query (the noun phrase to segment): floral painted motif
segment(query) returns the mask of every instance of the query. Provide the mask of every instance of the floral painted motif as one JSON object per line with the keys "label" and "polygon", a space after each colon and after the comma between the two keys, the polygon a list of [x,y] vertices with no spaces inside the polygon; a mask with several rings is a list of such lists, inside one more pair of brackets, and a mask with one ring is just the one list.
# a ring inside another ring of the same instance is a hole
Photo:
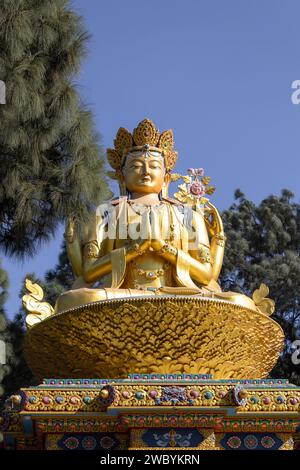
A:
{"label": "floral painted motif", "polygon": [[156,399],[156,403],[159,404],[162,402],[166,402],[170,401],[175,406],[178,402],[182,402],[187,400],[187,397],[185,388],[181,387],[163,387],[162,389],[162,393],[161,397]]}
{"label": "floral painted motif", "polygon": [[241,441],[239,437],[237,436],[233,436],[228,439],[227,444],[230,448],[235,449],[239,448],[241,445]]}
{"label": "floral painted motif", "polygon": [[244,440],[244,444],[247,449],[254,449],[258,446],[258,442],[257,438],[253,435],[247,435]]}
{"label": "floral painted motif", "polygon": [[67,449],[73,450],[76,449],[79,445],[79,440],[77,438],[73,437],[69,437],[64,441],[64,445],[68,448]]}
{"label": "floral painted motif", "polygon": [[97,443],[96,439],[92,436],[88,436],[82,439],[82,446],[84,450],[94,450],[96,448],[97,444]]}

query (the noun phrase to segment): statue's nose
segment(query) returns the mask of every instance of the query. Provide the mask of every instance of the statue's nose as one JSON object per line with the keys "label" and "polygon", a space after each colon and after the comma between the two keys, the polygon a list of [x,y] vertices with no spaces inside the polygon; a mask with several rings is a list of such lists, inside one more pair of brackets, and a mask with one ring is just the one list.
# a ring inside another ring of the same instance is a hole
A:
{"label": "statue's nose", "polygon": [[143,173],[144,175],[148,175],[149,173],[149,167],[148,163],[145,163],[143,169]]}

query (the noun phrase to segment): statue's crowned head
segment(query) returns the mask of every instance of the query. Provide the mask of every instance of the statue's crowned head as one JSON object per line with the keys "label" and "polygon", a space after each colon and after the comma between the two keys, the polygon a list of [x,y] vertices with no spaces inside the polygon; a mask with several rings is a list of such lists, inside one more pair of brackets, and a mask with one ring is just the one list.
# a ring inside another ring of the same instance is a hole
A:
{"label": "statue's crowned head", "polygon": [[114,143],[114,149],[108,149],[107,154],[108,162],[115,171],[108,174],[113,178],[118,180],[122,196],[128,192],[147,193],[153,192],[162,193],[163,197],[167,195],[168,186],[171,179],[170,175],[177,161],[177,153],[174,149],[174,139],[172,130],[168,130],[160,133],[152,121],[148,119],[143,119],[134,130],[132,134],[126,129],[121,127],[118,131]]}

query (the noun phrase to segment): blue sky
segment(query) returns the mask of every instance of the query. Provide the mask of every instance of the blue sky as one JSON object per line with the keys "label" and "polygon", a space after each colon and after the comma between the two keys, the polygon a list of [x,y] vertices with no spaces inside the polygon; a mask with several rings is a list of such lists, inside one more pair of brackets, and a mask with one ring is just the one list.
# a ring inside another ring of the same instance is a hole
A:
{"label": "blue sky", "polygon": [[[291,102],[292,82],[300,78],[300,2],[292,0],[159,0],[111,0],[107,1],[87,0],[75,0],[72,6],[83,16],[86,27],[92,35],[89,45],[89,53],[83,64],[81,74],[75,80],[83,100],[94,112],[96,129],[101,133],[103,146],[110,147],[118,128],[122,126],[132,130],[139,121],[146,117],[152,118],[161,131],[170,128],[174,130],[176,147],[179,153],[178,171],[184,173],[189,166],[203,167],[218,189],[211,200],[222,211],[232,203],[234,190],[239,187],[248,197],[257,203],[270,194],[278,194],[285,187],[293,191],[298,202],[300,194],[299,179],[300,107]],[[9,273],[11,285],[7,311],[10,317],[18,310],[21,283],[26,273],[34,271],[40,276],[55,265],[62,237],[62,229],[58,229],[55,239],[41,249],[39,255],[22,263],[7,259],[1,261]]]}

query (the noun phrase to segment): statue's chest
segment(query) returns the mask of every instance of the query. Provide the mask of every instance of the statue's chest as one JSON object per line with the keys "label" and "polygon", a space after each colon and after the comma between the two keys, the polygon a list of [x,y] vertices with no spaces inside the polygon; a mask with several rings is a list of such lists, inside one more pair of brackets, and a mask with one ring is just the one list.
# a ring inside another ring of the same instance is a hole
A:
{"label": "statue's chest", "polygon": [[135,288],[143,288],[154,287],[158,288],[167,285],[171,285],[172,273],[172,266],[162,258],[158,256],[153,252],[149,251],[127,265],[127,273],[125,283],[128,287]]}

